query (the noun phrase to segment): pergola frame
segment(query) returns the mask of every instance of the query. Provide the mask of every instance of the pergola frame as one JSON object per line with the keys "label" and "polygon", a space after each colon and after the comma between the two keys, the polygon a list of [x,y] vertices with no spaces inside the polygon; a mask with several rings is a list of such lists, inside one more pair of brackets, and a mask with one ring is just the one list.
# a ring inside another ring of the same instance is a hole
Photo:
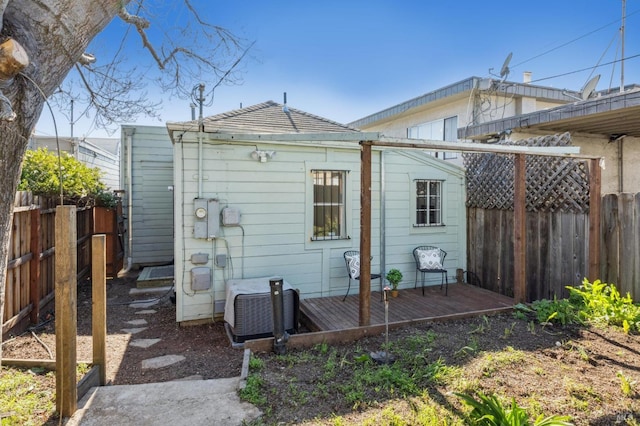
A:
{"label": "pergola frame", "polygon": [[527,293],[526,282],[526,178],[525,155],[556,156],[585,160],[589,160],[589,250],[588,259],[590,276],[597,276],[599,272],[600,256],[601,189],[601,164],[604,160],[600,157],[575,154],[575,147],[557,147],[553,148],[475,144],[465,143],[463,149],[460,143],[421,140],[402,140],[382,137],[377,140],[361,140],[361,204],[360,259],[359,326],[370,326],[371,271],[371,175],[372,169],[371,162],[372,147],[400,149],[416,149],[438,151],[514,154],[514,233],[513,237],[514,249],[514,299],[516,303],[525,302]]}

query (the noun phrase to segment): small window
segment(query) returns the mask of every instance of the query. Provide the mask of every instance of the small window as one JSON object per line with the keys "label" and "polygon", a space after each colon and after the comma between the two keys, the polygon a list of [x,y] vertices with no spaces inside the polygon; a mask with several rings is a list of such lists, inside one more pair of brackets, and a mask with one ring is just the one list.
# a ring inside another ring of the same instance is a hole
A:
{"label": "small window", "polygon": [[434,180],[416,180],[416,221],[415,226],[422,227],[443,225],[442,220],[442,181]]}
{"label": "small window", "polygon": [[346,222],[345,193],[346,171],[340,171],[312,170],[313,184],[313,240],[330,240],[347,238],[345,227]]}

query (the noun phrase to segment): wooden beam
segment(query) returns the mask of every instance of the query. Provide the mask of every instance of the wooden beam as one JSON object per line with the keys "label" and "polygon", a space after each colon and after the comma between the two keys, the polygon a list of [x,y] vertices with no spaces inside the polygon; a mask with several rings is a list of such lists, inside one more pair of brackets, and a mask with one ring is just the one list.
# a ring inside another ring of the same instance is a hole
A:
{"label": "wooden beam", "polygon": [[[387,137],[378,132],[313,133],[295,134],[255,134],[223,133],[211,131],[206,133],[206,141],[210,142],[223,141],[232,141],[239,143],[255,144],[257,142],[263,142],[276,145],[283,145],[311,143],[322,146],[351,149],[355,146],[343,142],[358,142],[366,139],[372,147],[402,149],[417,149],[431,151],[464,152],[493,153],[503,153],[507,154],[524,153],[535,155],[569,157],[584,159],[596,158],[593,156],[580,154],[580,147],[572,146],[540,147],[505,145],[498,145],[482,143],[455,142],[421,139]],[[174,125],[183,126],[179,123],[168,123],[170,133],[180,130],[174,129]],[[186,131],[191,130],[185,127]]]}
{"label": "wooden beam", "polygon": [[92,236],[92,329],[93,351],[93,365],[99,367],[99,381],[101,386],[106,385],[106,368],[107,364],[106,347],[106,337],[107,333],[106,318],[106,236],[103,234]]}
{"label": "wooden beam", "polygon": [[[319,331],[307,333],[295,334],[291,335],[287,343],[287,349],[296,349],[309,348],[319,344],[326,343],[331,345],[352,342],[370,336],[380,335],[386,332],[387,326],[384,324],[377,324],[364,327],[357,327],[339,330]],[[433,322],[442,322],[484,316],[489,316],[510,313],[513,311],[513,306],[496,308],[425,318],[392,322],[388,324],[388,329],[392,330],[409,326]],[[245,349],[249,349],[254,352],[268,352],[272,351],[274,338],[272,337],[247,340],[243,344]]]}
{"label": "wooden beam", "polygon": [[361,218],[360,241],[360,277],[359,281],[360,285],[359,300],[359,326],[370,326],[371,273],[371,166],[371,142],[361,142],[361,196],[360,214]]}
{"label": "wooden beam", "polygon": [[32,257],[30,261],[30,302],[33,307],[30,314],[30,320],[32,324],[38,324],[40,315],[40,300],[41,296],[40,287],[40,255],[41,247],[40,236],[41,226],[39,209],[31,210],[30,217],[31,224],[30,247]]}
{"label": "wooden beam", "polygon": [[514,250],[514,299],[516,303],[521,303],[526,302],[527,297],[526,276],[526,174],[525,154],[515,154],[514,163],[514,234],[513,238]]}
{"label": "wooden beam", "polygon": [[589,279],[592,281],[600,278],[601,274],[600,265],[601,228],[601,214],[602,210],[601,205],[602,201],[601,188],[601,174],[600,159],[591,159],[589,166],[589,258]]}
{"label": "wooden beam", "polygon": [[77,245],[76,206],[58,206],[56,210],[55,223],[55,244],[56,248],[55,265],[55,309],[56,319],[55,323],[56,345],[56,405],[58,413],[65,418],[73,415],[77,408],[76,363],[77,309],[77,285],[76,281],[77,259]]}

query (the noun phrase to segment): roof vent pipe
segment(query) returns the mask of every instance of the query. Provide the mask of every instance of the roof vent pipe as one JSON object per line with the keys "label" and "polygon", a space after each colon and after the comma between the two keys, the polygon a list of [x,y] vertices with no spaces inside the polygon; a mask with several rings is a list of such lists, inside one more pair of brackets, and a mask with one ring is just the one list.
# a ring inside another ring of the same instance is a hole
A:
{"label": "roof vent pipe", "polygon": [[284,104],[282,109],[284,113],[289,113],[289,111],[287,105],[287,94],[285,91],[283,94],[283,98]]}
{"label": "roof vent pipe", "polygon": [[524,71],[523,74],[523,82],[524,84],[528,84],[531,83],[532,77],[532,72],[528,71]]}

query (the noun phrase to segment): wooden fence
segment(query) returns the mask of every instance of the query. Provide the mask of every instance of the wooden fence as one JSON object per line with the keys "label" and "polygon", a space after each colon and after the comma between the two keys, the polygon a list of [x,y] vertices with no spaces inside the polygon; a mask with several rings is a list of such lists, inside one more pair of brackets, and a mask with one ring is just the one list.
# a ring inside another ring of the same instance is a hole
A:
{"label": "wooden fence", "polygon": [[[526,277],[527,289],[526,300],[531,301],[545,298],[551,300],[555,296],[560,298],[568,296],[567,285],[579,285],[588,272],[588,215],[581,213],[545,212],[526,212]],[[513,210],[468,208],[468,268],[484,288],[513,297],[514,268],[513,231]]]}
{"label": "wooden fence", "polygon": [[[526,246],[524,257],[526,290],[525,299],[529,301],[569,296],[566,286],[580,284],[589,271],[589,163],[558,157],[541,157],[527,156],[525,171]],[[486,288],[510,296],[514,295],[514,181],[514,159],[512,155],[492,154],[464,154],[467,179],[467,252],[468,256],[467,275]],[[516,145],[541,146],[565,146],[571,143],[570,135],[565,133],[512,142]]]}
{"label": "wooden fence", "polygon": [[602,232],[601,277],[599,277],[602,281],[616,284],[621,294],[629,293],[636,302],[640,301],[640,193],[621,193],[617,194],[607,194],[603,197],[602,210]]}
{"label": "wooden fence", "polygon": [[[579,286],[585,278],[615,284],[623,295],[629,293],[636,302],[640,301],[640,194],[623,193],[603,195],[601,204],[600,267],[599,276],[589,276],[589,264],[590,166],[587,162],[560,158],[526,157],[526,242],[525,263],[526,267],[527,301],[568,297],[567,286]],[[513,297],[514,265],[513,159],[509,156],[492,154],[464,155],[467,172],[467,198],[468,254],[467,277],[486,288]],[[570,144],[570,135],[562,134],[515,142],[535,146],[564,145]]]}
{"label": "wooden fence", "polygon": [[[40,323],[40,311],[54,299],[55,281],[54,269],[55,261],[55,208],[59,198],[35,197],[29,192],[18,192],[16,196],[5,286],[4,318],[2,318],[2,332],[3,336],[30,323],[35,324]],[[121,221],[121,205],[114,209],[83,207],[77,207],[77,277],[78,281],[88,278],[91,270],[91,236],[97,233],[105,233],[112,241],[108,244],[112,250],[107,256],[111,263],[107,271],[108,276],[114,277],[122,267],[123,256],[120,227],[118,225]],[[99,222],[99,230],[93,225]]]}

